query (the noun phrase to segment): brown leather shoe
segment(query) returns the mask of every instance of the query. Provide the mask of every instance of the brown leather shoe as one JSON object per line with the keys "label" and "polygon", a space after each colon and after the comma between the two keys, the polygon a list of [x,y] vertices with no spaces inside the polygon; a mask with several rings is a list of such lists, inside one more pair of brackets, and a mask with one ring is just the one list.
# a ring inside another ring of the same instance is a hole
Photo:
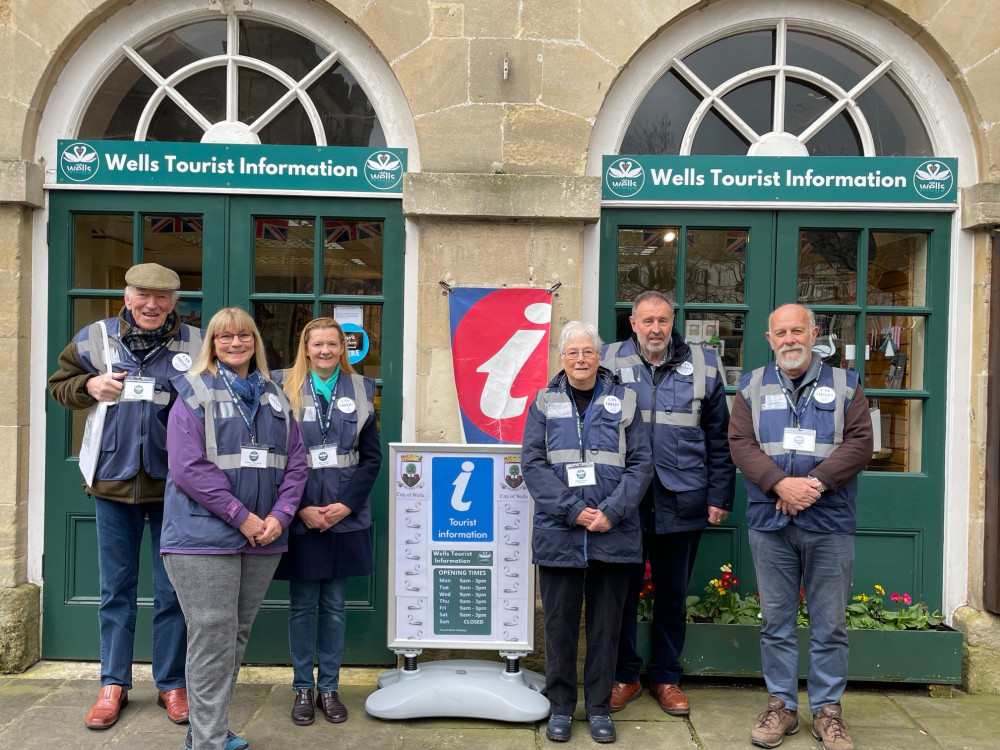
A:
{"label": "brown leather shoe", "polygon": [[680,716],[684,716],[689,715],[690,709],[688,700],[684,692],[680,690],[679,686],[675,684],[650,684],[650,691],[659,703],[663,711],[671,715]]}
{"label": "brown leather shoe", "polygon": [[320,691],[317,697],[317,705],[322,711],[326,720],[332,723],[340,723],[346,721],[348,717],[348,713],[346,708],[340,700],[337,691]]}
{"label": "brown leather shoe", "polygon": [[625,708],[626,705],[640,696],[642,688],[639,681],[632,683],[616,682],[613,685],[609,706],[610,713],[617,712]]}
{"label": "brown leather shoe", "polygon": [[166,709],[168,719],[176,724],[184,724],[188,722],[189,718],[189,710],[186,692],[186,688],[178,688],[170,691],[159,691],[157,701],[158,705]]}
{"label": "brown leather shoe", "polygon": [[101,688],[97,700],[88,713],[84,723],[87,728],[100,730],[110,728],[118,721],[120,712],[128,703],[128,693],[118,685],[109,685]]}

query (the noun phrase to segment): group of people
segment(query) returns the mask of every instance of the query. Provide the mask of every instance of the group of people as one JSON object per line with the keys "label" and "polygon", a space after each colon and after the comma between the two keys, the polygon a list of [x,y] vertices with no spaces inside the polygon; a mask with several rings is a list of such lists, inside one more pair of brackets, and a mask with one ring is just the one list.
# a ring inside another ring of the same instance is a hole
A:
{"label": "group of people", "polygon": [[314,722],[314,704],[331,723],[345,722],[348,713],[338,694],[345,622],[346,579],[372,573],[374,564],[369,495],[383,461],[374,404],[374,382],[353,371],[342,326],[329,317],[312,320],[302,332],[294,365],[286,372],[269,371],[263,341],[251,315],[239,308],[226,308],[213,315],[204,332],[180,322],[176,309],[180,279],[175,272],[152,262],[133,266],[125,275],[124,306],[118,316],[84,327],[62,352],[48,386],[54,399],[66,408],[81,410],[108,402],[95,474],[85,490],[95,501],[100,583],[99,623],[101,660],[100,692],[84,722],[89,729],[107,729],[117,722],[131,688],[140,549],[147,519],[153,548],[153,674],[159,702],[172,722],[190,725],[183,745],[189,750],[248,750],[248,743],[228,729],[229,707],[252,625],[273,577],[289,580],[289,645],[293,671],[292,721],[302,726]]}
{"label": "group of people", "polygon": [[777,361],[742,375],[729,414],[721,365],[714,349],[688,345],[674,328],[673,302],[661,292],[647,291],[635,298],[630,319],[633,335],[624,341],[604,346],[594,326],[576,320],[565,325],[559,340],[560,371],[538,395],[529,409],[522,446],[523,479],[535,503],[532,545],[544,615],[546,689],[551,709],[545,735],[552,741],[569,741],[577,698],[577,662],[581,609],[585,614],[584,701],[591,737],[599,743],[615,742],[617,732],[609,715],[641,696],[641,658],[636,650],[637,608],[648,562],[654,591],[652,653],[647,667],[650,693],[668,715],[688,715],[691,705],[679,685],[686,624],[686,594],[703,529],[723,522],[732,511],[736,468],[743,473],[747,496],[747,521],[762,613],[761,660],[769,701],[750,733],[751,744],[771,749],[798,730],[798,652],[796,624],[801,586],[809,603],[811,629],[807,685],[813,736],[828,750],[854,750],[840,704],[847,678],[848,643],[845,616],[853,570],[857,477],[871,459],[873,440],[867,401],[856,373],[828,365],[811,352],[819,331],[812,311],[797,304],[783,305],[770,314],[766,335]]}
{"label": "group of people", "polygon": [[[616,741],[611,714],[641,696],[641,659],[636,649],[636,612],[648,562],[654,591],[652,658],[647,666],[650,693],[668,715],[688,715],[689,701],[679,685],[686,626],[685,598],[703,529],[723,522],[732,510],[736,467],[743,473],[747,496],[747,520],[762,612],[761,656],[769,703],[750,733],[752,744],[771,749],[799,730],[796,621],[800,586],[809,600],[811,629],[807,683],[813,734],[828,750],[853,749],[839,702],[846,684],[848,648],[845,615],[853,566],[857,476],[870,460],[873,438],[867,403],[856,373],[829,366],[811,352],[819,330],[810,309],[785,304],[771,314],[766,335],[777,361],[742,375],[730,415],[721,365],[713,349],[689,346],[674,328],[673,303],[664,293],[639,294],[631,308],[632,337],[604,347],[595,327],[576,320],[563,327],[558,345],[562,369],[529,407],[522,446],[523,477],[535,504],[532,544],[544,614],[546,691],[551,710],[545,734],[552,741],[569,741],[576,701],[580,614],[585,613],[584,701],[591,735],[599,743]],[[353,372],[342,327],[330,317],[313,320],[303,329],[294,365],[281,373],[268,370],[263,341],[251,315],[238,307],[219,310],[203,331],[181,323],[176,311],[180,277],[156,263],[131,267],[119,316],[84,327],[63,351],[48,386],[55,401],[77,411],[108,402],[95,476],[85,490],[95,501],[100,580],[101,690],[84,723],[94,730],[114,726],[131,690],[139,556],[146,520],[150,526],[153,555],[153,678],[169,720],[189,724],[185,749],[246,750],[249,743],[228,730],[228,710],[252,625],[273,577],[289,580],[289,644],[293,673],[292,722],[311,725],[317,708],[333,724],[348,718],[338,692],[345,626],[346,580],[374,570],[369,497],[382,460],[374,403],[374,382]]]}

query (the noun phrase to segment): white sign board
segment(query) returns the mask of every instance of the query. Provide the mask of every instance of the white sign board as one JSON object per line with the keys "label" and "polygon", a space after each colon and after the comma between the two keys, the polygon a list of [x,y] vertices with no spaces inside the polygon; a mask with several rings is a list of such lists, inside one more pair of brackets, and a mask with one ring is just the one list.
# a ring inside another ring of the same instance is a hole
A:
{"label": "white sign board", "polygon": [[510,651],[533,651],[534,585],[530,545],[532,506],[521,473],[520,445],[398,444],[390,443],[389,542],[390,589],[388,635],[390,649],[453,648]]}

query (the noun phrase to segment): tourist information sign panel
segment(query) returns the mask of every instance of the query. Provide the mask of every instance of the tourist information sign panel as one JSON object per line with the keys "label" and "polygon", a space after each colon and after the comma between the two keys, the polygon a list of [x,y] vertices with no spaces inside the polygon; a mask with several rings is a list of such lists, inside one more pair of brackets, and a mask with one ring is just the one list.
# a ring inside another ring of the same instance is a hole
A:
{"label": "tourist information sign panel", "polygon": [[390,447],[390,568],[389,647],[397,650],[429,647],[524,652],[533,650],[534,584],[530,560],[531,503],[521,473],[520,445],[396,444]]}

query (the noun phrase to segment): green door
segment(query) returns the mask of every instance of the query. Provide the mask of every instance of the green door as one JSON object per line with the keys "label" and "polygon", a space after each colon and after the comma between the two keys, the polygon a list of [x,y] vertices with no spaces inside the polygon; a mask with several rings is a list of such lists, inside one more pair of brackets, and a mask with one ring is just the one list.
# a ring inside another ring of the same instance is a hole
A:
{"label": "green door", "polygon": [[[80,192],[54,192],[51,197],[49,278],[49,372],[56,368],[58,354],[79,328],[93,320],[117,314],[121,306],[125,269],[137,262],[157,262],[177,270],[183,282],[177,311],[192,325],[202,325],[222,306],[242,306],[252,312],[264,339],[271,369],[285,368],[293,362],[302,325],[315,317],[327,314],[357,325],[358,370],[376,380],[376,405],[383,444],[401,439],[402,273],[382,270],[403,268],[403,223],[399,201]],[[76,455],[86,414],[69,412],[50,401],[47,422],[43,655],[48,658],[99,659],[96,611],[99,593],[93,504],[81,491]],[[352,579],[348,588],[348,619],[344,664],[390,663],[392,656],[386,649],[387,470],[383,467],[372,495],[376,571],[371,577]],[[258,618],[245,658],[251,662],[287,663],[287,583],[274,582]],[[136,659],[148,660],[151,652],[151,584],[148,542],[143,550],[139,589],[140,605],[136,636]]]}
{"label": "green door", "polygon": [[[817,350],[827,363],[859,371],[880,437],[876,451],[859,484],[854,591],[871,593],[876,582],[889,591],[906,592],[936,608],[941,607],[943,560],[943,428],[946,385],[944,357],[931,354],[946,351],[948,271],[950,215],[855,212],[683,211],[614,209],[602,213],[600,329],[606,341],[628,337],[631,300],[644,289],[658,289],[676,298],[676,325],[689,343],[718,348],[731,398],[740,374],[774,360],[764,335],[770,311],[779,305],[798,301],[814,310],[820,330]],[[745,527],[745,493],[741,481],[737,483],[735,511],[724,525],[706,530],[689,593],[699,595],[724,563],[731,563],[745,594],[757,590]]]}

